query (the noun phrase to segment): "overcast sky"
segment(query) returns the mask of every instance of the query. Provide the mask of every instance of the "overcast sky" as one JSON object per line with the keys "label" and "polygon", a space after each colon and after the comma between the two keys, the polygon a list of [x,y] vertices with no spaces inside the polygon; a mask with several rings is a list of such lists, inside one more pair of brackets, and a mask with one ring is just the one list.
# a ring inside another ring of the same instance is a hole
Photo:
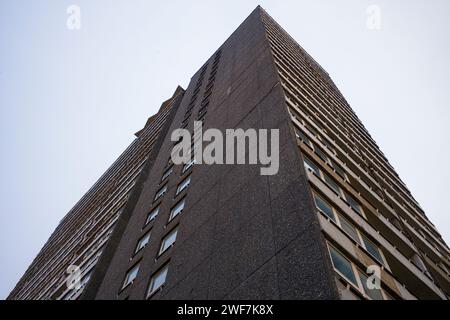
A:
{"label": "overcast sky", "polygon": [[[186,87],[191,76],[240,24],[258,4],[262,5],[327,71],[404,181],[448,242],[450,238],[449,166],[450,140],[450,44],[450,1],[351,0],[307,1],[184,1],[42,0],[38,1],[0,0],[0,195],[0,298],[4,298],[14,286],[62,218],[128,145],[149,116],[156,112],[162,101],[170,97],[178,84]],[[81,30],[69,30],[66,25],[68,5],[77,4],[81,10]],[[367,7],[376,4],[381,11],[381,31],[367,28]]]}

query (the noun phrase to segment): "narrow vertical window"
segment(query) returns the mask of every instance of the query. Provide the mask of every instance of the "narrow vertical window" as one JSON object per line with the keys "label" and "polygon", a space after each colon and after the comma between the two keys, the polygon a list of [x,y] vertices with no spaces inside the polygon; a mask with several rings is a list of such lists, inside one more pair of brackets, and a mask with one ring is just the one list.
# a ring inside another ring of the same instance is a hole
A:
{"label": "narrow vertical window", "polygon": [[321,197],[314,193],[314,198],[316,206],[318,209],[334,221],[336,221],[336,220],[332,207],[324,200]]}
{"label": "narrow vertical window", "polygon": [[374,288],[372,289],[369,288],[367,283],[368,281],[368,277],[365,275],[360,271],[359,270],[360,279],[365,293],[373,300],[384,300],[384,298],[382,294],[381,289]]}
{"label": "narrow vertical window", "polygon": [[173,166],[172,166],[166,170],[163,174],[161,180],[162,181],[166,180],[171,174],[173,171]]}
{"label": "narrow vertical window", "polygon": [[155,201],[161,198],[167,191],[167,184],[165,185],[161,188],[159,189],[155,195],[154,200]]}
{"label": "narrow vertical window", "polygon": [[151,278],[148,292],[148,296],[152,295],[154,293],[164,285],[166,281],[168,270],[168,264],[154,274]]}
{"label": "narrow vertical window", "polygon": [[127,273],[125,277],[124,282],[122,288],[124,288],[132,283],[135,279],[136,278],[139,271],[140,263],[138,263],[132,267]]}
{"label": "narrow vertical window", "polygon": [[307,157],[305,155],[304,160],[304,165],[306,169],[311,171],[316,174],[316,176],[320,177],[320,171],[318,167]]}
{"label": "narrow vertical window", "polygon": [[145,247],[146,247],[150,240],[150,232],[149,232],[146,234],[139,240],[134,253],[136,253],[143,249]]}
{"label": "narrow vertical window", "polygon": [[339,216],[339,220],[341,227],[344,231],[346,233],[354,240],[359,244],[361,244],[360,238],[359,237],[358,232],[354,226],[354,225],[349,222],[344,218],[341,216]]}
{"label": "narrow vertical window", "polygon": [[357,287],[357,283],[354,271],[351,262],[340,253],[332,247],[329,247],[330,251],[330,254],[333,265],[336,271],[337,271],[349,281],[355,285]]}
{"label": "narrow vertical window", "polygon": [[180,201],[171,209],[169,217],[169,221],[173,220],[176,216],[182,212],[185,206],[185,198],[184,198]]}
{"label": "narrow vertical window", "polygon": [[154,219],[155,221],[156,216],[159,214],[160,206],[158,206],[152,210],[148,215],[147,217],[146,224],[147,224],[153,221]]}
{"label": "narrow vertical window", "polygon": [[350,206],[351,208],[355,210],[358,214],[363,215],[361,206],[360,205],[354,198],[347,193],[346,192],[345,197],[347,202]]}
{"label": "narrow vertical window", "polygon": [[175,243],[177,235],[177,228],[175,228],[163,238],[159,252],[160,255],[166,251],[168,249]]}
{"label": "narrow vertical window", "polygon": [[177,188],[176,195],[178,195],[179,194],[189,186],[191,178],[191,176],[189,176],[183,180],[178,186]]}
{"label": "narrow vertical window", "polygon": [[378,262],[383,263],[382,254],[381,256],[380,250],[377,245],[376,245],[366,237],[367,236],[362,235],[363,242],[366,249]]}

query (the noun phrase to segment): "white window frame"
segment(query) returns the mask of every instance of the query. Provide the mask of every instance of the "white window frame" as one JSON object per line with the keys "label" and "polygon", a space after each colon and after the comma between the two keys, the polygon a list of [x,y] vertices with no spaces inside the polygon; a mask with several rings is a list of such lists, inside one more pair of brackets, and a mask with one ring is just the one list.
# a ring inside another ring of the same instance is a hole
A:
{"label": "white window frame", "polygon": [[[170,231],[170,232],[165,235],[161,241],[160,248],[158,252],[158,255],[161,255],[169,249],[174,246],[178,233],[178,226],[177,226]],[[167,241],[170,237],[171,239],[173,235],[174,237],[174,238],[172,242],[168,245],[166,244],[168,243]]]}
{"label": "white window frame", "polygon": [[[155,207],[148,213],[145,225],[147,225],[151,222],[155,220],[158,215],[160,211],[160,205],[159,205]],[[156,214],[155,212],[156,210]]]}
{"label": "white window frame", "polygon": [[[151,276],[147,297],[149,297],[156,293],[158,291],[162,289],[166,283],[169,266],[168,262],[166,265],[165,265]],[[164,279],[162,283],[156,287],[154,287],[155,281],[160,275],[164,274]]]}
{"label": "white window frame", "polygon": [[184,191],[190,185],[191,179],[191,174],[184,179],[180,183],[177,188],[176,195],[177,195]]}
{"label": "white window frame", "polygon": [[[169,216],[169,222],[173,220],[175,217],[182,213],[185,207],[185,203],[186,199],[185,197],[178,201],[176,205],[171,208]],[[175,213],[175,209],[179,210],[178,209],[180,205],[182,205],[182,209]]]}

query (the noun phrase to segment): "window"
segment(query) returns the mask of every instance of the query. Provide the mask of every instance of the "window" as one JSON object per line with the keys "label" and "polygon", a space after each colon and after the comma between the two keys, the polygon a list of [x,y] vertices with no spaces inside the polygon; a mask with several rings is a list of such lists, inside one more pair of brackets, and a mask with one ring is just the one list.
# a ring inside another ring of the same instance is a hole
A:
{"label": "window", "polygon": [[351,262],[335,249],[333,247],[329,247],[330,251],[330,254],[333,265],[336,271],[337,271],[349,281],[355,285],[357,287],[357,283],[354,271]]}
{"label": "window", "polygon": [[320,172],[319,168],[309,159],[310,158],[304,157],[304,165],[306,169],[308,169],[313,172],[319,177],[320,177]]}
{"label": "window", "polygon": [[335,162],[333,162],[332,165],[335,170],[335,171],[342,179],[347,180],[346,174],[343,168],[340,166]]}
{"label": "window", "polygon": [[365,293],[373,300],[384,300],[383,296],[380,289],[372,288],[374,289],[369,289],[367,284],[368,280],[368,277],[365,275],[360,271],[359,270],[360,279]]}
{"label": "window", "polygon": [[163,187],[159,189],[155,196],[154,201],[155,201],[162,197],[167,191],[167,185],[164,185]]}
{"label": "window", "polygon": [[310,140],[303,132],[299,130],[295,130],[297,138],[298,138],[304,142],[305,144],[310,145]]}
{"label": "window", "polygon": [[357,229],[354,226],[354,225],[349,222],[344,218],[341,216],[339,216],[339,219],[341,227],[350,237],[358,243],[361,244]]}
{"label": "window", "polygon": [[151,278],[148,292],[148,296],[152,295],[154,293],[163,286],[166,280],[167,275],[168,271],[168,265],[167,263],[164,267],[154,274]]}
{"label": "window", "polygon": [[179,214],[183,211],[185,204],[185,199],[183,199],[180,201],[171,209],[169,217],[169,221],[170,221],[176,217]]}
{"label": "window", "polygon": [[337,183],[332,178],[327,175],[324,174],[324,179],[328,186],[339,195],[341,195],[341,190]]}
{"label": "window", "polygon": [[326,155],[320,148],[316,147],[314,148],[316,153],[324,162],[328,162],[328,157]]}
{"label": "window", "polygon": [[382,263],[383,261],[379,248],[371,241],[366,237],[367,236],[362,235],[363,242],[366,249],[378,262]]}
{"label": "window", "polygon": [[184,173],[190,169],[195,163],[195,159],[191,159],[190,161],[183,166],[182,173]]}
{"label": "window", "polygon": [[155,208],[148,214],[147,218],[146,223],[147,224],[154,220],[159,213],[160,208],[159,206]]}
{"label": "window", "polygon": [[166,170],[163,174],[161,180],[162,181],[163,181],[169,177],[173,171],[173,167],[172,166]]}
{"label": "window", "polygon": [[132,283],[135,279],[136,278],[139,271],[139,269],[140,263],[138,263],[132,267],[127,273],[123,284],[122,288],[124,288]]}
{"label": "window", "polygon": [[145,247],[149,243],[150,239],[150,232],[149,232],[146,234],[139,240],[134,253],[136,253],[138,252]]}
{"label": "window", "polygon": [[317,136],[315,137],[319,136],[317,132],[314,128],[309,125],[306,126],[308,130],[313,134],[311,135]]}
{"label": "window", "polygon": [[334,221],[336,221],[332,207],[324,200],[321,197],[314,193],[314,198],[316,205],[317,208],[326,215]]}
{"label": "window", "polygon": [[362,211],[361,207],[357,201],[351,196],[347,193],[345,195],[346,200],[351,207],[359,214],[362,215]]}
{"label": "window", "polygon": [[323,144],[331,151],[335,154],[336,154],[336,153],[333,146],[331,144],[328,140],[324,139],[322,139]]}
{"label": "window", "polygon": [[176,193],[176,195],[180,194],[181,192],[189,186],[191,178],[189,175],[188,177],[183,180],[178,186]]}
{"label": "window", "polygon": [[163,238],[159,252],[160,256],[163,253],[172,246],[175,242],[177,235],[177,228],[175,228],[170,232]]}

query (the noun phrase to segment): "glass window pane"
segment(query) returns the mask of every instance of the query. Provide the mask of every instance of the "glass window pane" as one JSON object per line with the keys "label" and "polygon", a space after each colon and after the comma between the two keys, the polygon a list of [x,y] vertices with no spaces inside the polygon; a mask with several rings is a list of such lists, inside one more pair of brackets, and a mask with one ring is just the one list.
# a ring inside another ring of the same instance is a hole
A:
{"label": "glass window pane", "polygon": [[310,145],[310,139],[301,131],[297,129],[296,131],[295,129],[296,135],[297,137],[305,143],[309,145]]}
{"label": "glass window pane", "polygon": [[332,165],[335,170],[335,171],[339,176],[345,180],[347,179],[346,176],[344,169],[335,162],[333,162]]}
{"label": "glass window pane", "polygon": [[377,260],[381,263],[383,262],[383,260],[380,252],[378,247],[371,241],[366,237],[363,234],[362,236],[364,243],[364,245],[367,251]]}
{"label": "glass window pane", "polygon": [[185,164],[182,171],[183,173],[189,170],[195,163],[195,159],[191,159],[188,163]]}
{"label": "glass window pane", "polygon": [[349,222],[344,218],[341,216],[339,216],[339,220],[342,228],[350,237],[358,243],[361,244],[360,239],[357,232],[356,228]]}
{"label": "glass window pane", "polygon": [[314,147],[316,153],[324,162],[328,162],[328,158],[326,154],[319,148],[316,145],[315,148]]}
{"label": "glass window pane", "polygon": [[152,276],[149,288],[148,296],[152,294],[161,287],[165,283],[168,271],[168,265],[165,266],[165,267]]}
{"label": "glass window pane", "polygon": [[312,134],[313,135],[317,137],[318,135],[317,131],[311,126],[307,125],[307,128]]}
{"label": "glass window pane", "polygon": [[173,171],[173,167],[170,167],[170,168],[166,170],[163,174],[162,179],[161,177],[161,181],[163,181],[168,178]]}
{"label": "glass window pane", "polygon": [[325,214],[334,221],[336,221],[335,218],[334,213],[331,206],[324,200],[319,196],[316,194],[314,194],[314,198],[317,208]]}
{"label": "glass window pane", "polygon": [[368,277],[365,275],[360,271],[360,276],[361,282],[363,286],[365,292],[371,299],[376,300],[384,300],[383,296],[380,289],[372,288],[374,289],[369,289],[367,282],[368,282]]}
{"label": "glass window pane", "polygon": [[191,177],[190,176],[188,177],[181,182],[178,187],[177,190],[176,194],[179,194],[180,193],[189,186]]}
{"label": "glass window pane", "polygon": [[361,215],[362,215],[362,210],[360,205],[353,197],[348,194],[345,195],[346,200],[348,203],[355,211]]}
{"label": "glass window pane", "polygon": [[167,250],[168,248],[174,244],[177,236],[177,228],[173,230],[167,235],[165,237],[162,241],[160,249],[159,254],[161,254]]}
{"label": "glass window pane", "polygon": [[137,276],[139,269],[139,263],[138,263],[127,272],[126,276],[124,281],[123,288],[132,283]]}
{"label": "glass window pane", "polygon": [[160,198],[166,193],[167,189],[167,184],[165,185],[160,189],[158,191],[155,196],[154,200],[156,200]]}
{"label": "glass window pane", "polygon": [[159,205],[158,207],[157,207],[151,211],[148,215],[146,223],[147,224],[154,220],[158,214],[160,209]]}
{"label": "glass window pane", "polygon": [[357,282],[350,261],[345,258],[344,256],[334,249],[335,248],[330,247],[330,253],[332,261],[334,268],[338,271],[344,276],[351,282],[355,285],[357,286]]}
{"label": "glass window pane", "polygon": [[341,195],[341,190],[337,183],[332,178],[327,175],[324,174],[325,181],[328,185],[331,188],[339,195]]}
{"label": "glass window pane", "polygon": [[142,237],[139,241],[135,250],[135,253],[139,252],[139,251],[147,245],[150,239],[150,232],[147,233],[147,234]]}
{"label": "glass window pane", "polygon": [[305,157],[304,158],[304,164],[306,169],[308,169],[313,172],[319,177],[320,177],[320,172],[318,168],[309,158]]}
{"label": "glass window pane", "polygon": [[170,213],[169,220],[169,221],[176,217],[179,213],[181,213],[184,208],[185,204],[185,199],[183,199],[174,206],[176,207],[173,207]]}
{"label": "glass window pane", "polygon": [[334,153],[336,153],[333,146],[331,144],[328,140],[324,139],[322,139],[322,141],[327,148]]}

